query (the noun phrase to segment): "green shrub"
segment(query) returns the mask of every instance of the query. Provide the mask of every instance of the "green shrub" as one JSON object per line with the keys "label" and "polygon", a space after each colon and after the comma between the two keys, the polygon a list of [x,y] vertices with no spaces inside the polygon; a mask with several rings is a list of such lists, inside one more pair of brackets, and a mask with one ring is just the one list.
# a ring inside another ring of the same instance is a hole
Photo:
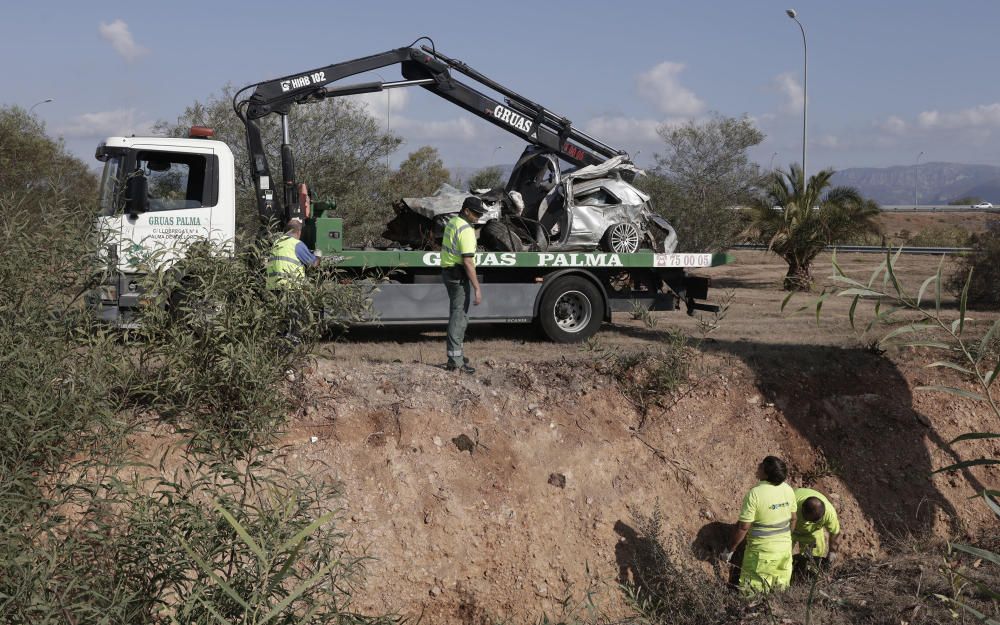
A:
{"label": "green shrub", "polygon": [[598,370],[611,376],[622,395],[640,412],[641,418],[637,428],[642,429],[650,409],[655,406],[664,407],[678,388],[687,381],[691,365],[692,353],[687,336],[679,331],[672,330],[663,333],[661,339],[655,346],[631,351],[608,351],[598,346],[595,350],[599,357]]}
{"label": "green shrub", "polygon": [[301,289],[267,290],[263,270],[267,241],[231,254],[206,246],[193,246],[182,262],[150,269],[143,284],[147,301],[139,316],[139,328],[128,343],[133,353],[137,379],[130,392],[135,407],[151,406],[159,415],[190,429],[194,441],[211,445],[223,455],[270,443],[285,420],[293,398],[283,386],[287,378],[291,378],[313,342],[361,314],[366,305],[366,292],[357,286],[339,284],[335,275],[315,271]]}
{"label": "green shrub", "polygon": [[972,237],[971,246],[975,249],[975,253],[962,258],[958,268],[952,277],[950,285],[954,291],[961,292],[970,270],[972,276],[968,291],[968,302],[973,305],[985,308],[1000,308],[1000,220],[995,220],[989,223],[987,230]]}

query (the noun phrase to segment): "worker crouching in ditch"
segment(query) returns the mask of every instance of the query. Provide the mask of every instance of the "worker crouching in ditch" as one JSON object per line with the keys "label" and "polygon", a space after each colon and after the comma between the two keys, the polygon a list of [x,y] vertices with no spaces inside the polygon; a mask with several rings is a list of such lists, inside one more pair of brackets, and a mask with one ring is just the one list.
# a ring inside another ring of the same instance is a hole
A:
{"label": "worker crouching in ditch", "polygon": [[760,482],[749,491],[743,501],[736,528],[728,548],[721,556],[725,562],[730,562],[734,552],[745,538],[746,543],[740,571],[739,586],[742,593],[750,595],[785,589],[790,583],[792,572],[792,528],[796,526],[796,503],[795,492],[785,481],[787,474],[787,467],[781,459],[768,455],[758,466],[756,475]]}
{"label": "worker crouching in ditch", "polygon": [[481,199],[473,195],[464,200],[461,211],[447,223],[443,236],[441,255],[442,278],[449,296],[449,320],[447,328],[447,370],[473,374],[475,370],[464,355],[463,348],[465,332],[467,327],[470,302],[478,306],[482,300],[480,286],[477,278],[475,261],[476,239],[472,224],[478,221],[486,211]]}
{"label": "worker crouching in ditch", "polygon": [[[798,546],[798,553],[794,558],[795,576],[812,573],[833,566],[837,557],[836,544],[840,534],[840,524],[835,508],[826,497],[816,490],[805,488],[798,488],[794,490],[797,506],[797,520],[792,533],[793,543]],[[825,532],[829,532],[829,543],[827,543]]]}

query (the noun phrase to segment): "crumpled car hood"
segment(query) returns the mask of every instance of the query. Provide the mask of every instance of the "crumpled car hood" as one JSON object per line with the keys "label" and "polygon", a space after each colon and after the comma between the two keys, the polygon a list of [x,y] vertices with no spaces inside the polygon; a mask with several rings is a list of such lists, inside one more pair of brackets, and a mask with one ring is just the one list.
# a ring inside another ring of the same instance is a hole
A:
{"label": "crumpled car hood", "polygon": [[607,177],[614,171],[623,172],[631,172],[638,175],[645,175],[644,171],[638,168],[632,163],[628,161],[626,155],[618,155],[599,164],[586,166],[572,171],[563,172],[562,176],[563,180],[570,179],[591,179]]}
{"label": "crumpled car hood", "polygon": [[[413,212],[432,220],[436,217],[459,212],[465,198],[477,195],[462,191],[445,182],[431,196],[416,198],[402,198],[402,202]],[[491,203],[484,199],[484,204],[488,209],[478,223],[485,223],[490,220],[499,218],[501,213],[501,206],[499,202]]]}

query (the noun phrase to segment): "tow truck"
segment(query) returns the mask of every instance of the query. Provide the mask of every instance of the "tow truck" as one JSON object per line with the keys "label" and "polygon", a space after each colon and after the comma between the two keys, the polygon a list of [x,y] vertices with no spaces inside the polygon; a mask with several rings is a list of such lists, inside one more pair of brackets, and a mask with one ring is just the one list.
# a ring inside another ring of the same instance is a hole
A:
{"label": "tow truck", "polygon": [[[245,127],[253,187],[261,223],[282,228],[292,218],[304,219],[313,235],[307,242],[325,266],[331,266],[355,279],[374,278],[370,323],[435,325],[448,322],[447,298],[440,276],[440,252],[432,246],[421,249],[399,243],[379,248],[350,249],[344,246],[343,219],[330,210],[310,212],[296,176],[289,118],[291,108],[331,98],[418,86],[525,140],[528,144],[504,191],[507,199],[529,167],[549,171],[550,176],[582,177],[589,192],[601,186],[601,174],[630,187],[628,155],[573,127],[571,121],[497,83],[458,60],[437,52],[432,43],[416,48],[419,39],[408,46],[250,85],[235,94],[232,107]],[[559,197],[552,189],[563,189],[550,180],[550,186],[528,201],[533,217],[560,202],[563,216],[545,224],[545,244],[530,251],[483,249],[475,256],[484,302],[470,311],[470,323],[538,324],[548,338],[557,342],[579,342],[591,337],[614,312],[643,306],[650,310],[718,310],[705,302],[710,280],[688,274],[686,269],[726,263],[726,254],[673,253],[669,224],[650,217],[649,229],[660,229],[659,243],[654,237],[648,249],[637,249],[637,236],[618,237],[633,246],[622,251],[592,245],[577,237],[576,246],[565,244],[573,227],[573,197]],[[168,258],[189,242],[207,239],[226,247],[235,240],[235,191],[233,152],[207,128],[193,127],[189,138],[112,137],[101,143],[95,155],[105,164],[101,184],[101,228],[114,234],[109,252],[117,269],[94,301],[103,320],[127,324],[142,298],[138,264],[153,251],[169,250]],[[279,115],[282,135],[280,179],[273,176],[263,145],[260,123],[268,115]],[[339,84],[342,79],[399,64],[403,80]],[[637,191],[643,215],[650,215],[647,197]],[[459,79],[457,75],[479,84],[479,90]],[[552,171],[555,162],[569,164]]]}

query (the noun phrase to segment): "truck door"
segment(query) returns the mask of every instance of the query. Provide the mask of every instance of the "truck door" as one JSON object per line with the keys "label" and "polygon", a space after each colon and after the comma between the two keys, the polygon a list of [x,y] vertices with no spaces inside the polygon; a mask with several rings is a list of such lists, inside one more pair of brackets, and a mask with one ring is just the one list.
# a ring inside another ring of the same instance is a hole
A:
{"label": "truck door", "polygon": [[218,202],[218,159],[210,150],[177,152],[161,149],[137,149],[135,156],[135,171],[143,173],[148,183],[148,210],[137,215],[125,215],[122,220],[122,241],[120,253],[122,265],[134,269],[144,262],[157,264],[175,259],[191,243],[208,239],[212,226],[212,209]]}

